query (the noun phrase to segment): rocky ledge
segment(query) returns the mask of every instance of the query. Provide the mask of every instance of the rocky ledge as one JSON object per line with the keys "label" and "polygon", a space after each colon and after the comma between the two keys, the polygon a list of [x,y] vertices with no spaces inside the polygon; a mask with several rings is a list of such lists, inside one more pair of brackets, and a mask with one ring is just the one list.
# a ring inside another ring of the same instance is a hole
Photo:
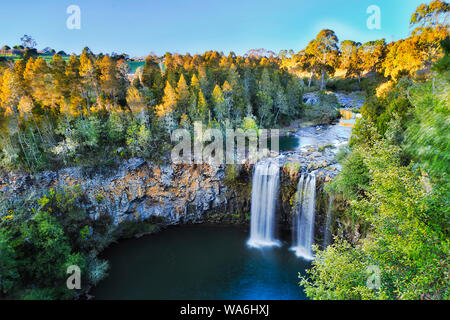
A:
{"label": "rocky ledge", "polygon": [[57,171],[46,171],[35,175],[4,173],[0,178],[0,192],[4,198],[11,199],[32,194],[39,194],[51,188],[60,187],[69,187],[79,185],[85,194],[85,200],[81,204],[92,219],[97,219],[104,214],[110,215],[115,225],[128,220],[142,220],[152,217],[161,217],[165,224],[175,224],[183,222],[195,223],[204,221],[211,217],[216,217],[218,212],[222,213],[222,219],[239,211],[248,211],[249,203],[240,199],[235,200],[240,196],[223,184],[225,173],[223,166],[217,167],[206,165],[193,166],[173,165],[157,165],[139,158],[134,158],[123,162],[118,168],[105,170],[99,172],[79,167],[68,168]]}

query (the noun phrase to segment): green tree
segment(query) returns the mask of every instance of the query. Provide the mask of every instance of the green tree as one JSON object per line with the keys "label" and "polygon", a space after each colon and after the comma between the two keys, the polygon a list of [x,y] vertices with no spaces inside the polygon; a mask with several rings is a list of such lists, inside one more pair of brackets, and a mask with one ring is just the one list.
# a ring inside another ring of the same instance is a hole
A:
{"label": "green tree", "polygon": [[333,30],[325,29],[320,31],[315,40],[311,41],[306,50],[307,53],[315,57],[315,62],[321,70],[321,90],[325,90],[325,77],[327,73],[333,74],[336,66],[339,52],[338,45],[339,41]]}

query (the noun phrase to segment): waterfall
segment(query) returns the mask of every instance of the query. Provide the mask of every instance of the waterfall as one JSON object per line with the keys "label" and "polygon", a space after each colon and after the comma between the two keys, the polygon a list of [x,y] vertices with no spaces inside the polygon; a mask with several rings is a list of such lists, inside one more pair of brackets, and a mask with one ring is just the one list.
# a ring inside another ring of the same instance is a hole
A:
{"label": "waterfall", "polygon": [[247,243],[249,246],[258,248],[268,246],[278,246],[280,245],[279,241],[274,239],[275,211],[279,185],[279,169],[278,159],[272,159],[268,158],[258,162],[255,166],[252,184],[251,215],[250,238]]}
{"label": "waterfall", "polygon": [[327,209],[326,222],[324,234],[324,239],[323,248],[326,249],[330,244],[331,236],[331,232],[330,227],[331,229],[332,214],[333,216],[332,208],[333,200],[334,200],[333,196],[330,195],[329,198],[328,208]]}
{"label": "waterfall", "polygon": [[298,257],[302,257],[309,260],[313,260],[313,255],[312,248],[314,233],[315,204],[316,182],[316,177],[314,173],[302,175],[299,181],[297,191],[297,198],[298,206],[296,214],[293,221],[294,223],[294,241],[295,245],[292,249]]}

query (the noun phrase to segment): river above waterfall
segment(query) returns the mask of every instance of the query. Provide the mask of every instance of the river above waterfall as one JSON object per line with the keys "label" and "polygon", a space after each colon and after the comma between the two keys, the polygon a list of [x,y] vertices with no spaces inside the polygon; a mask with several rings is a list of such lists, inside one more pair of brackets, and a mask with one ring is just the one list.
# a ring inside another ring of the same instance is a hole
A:
{"label": "river above waterfall", "polygon": [[305,148],[312,147],[319,148],[325,146],[334,146],[338,147],[347,143],[351,135],[353,127],[357,119],[360,115],[347,109],[340,109],[341,117],[335,124],[319,125],[299,128],[295,133],[292,133],[288,136],[284,136],[280,137],[280,151],[300,151]]}
{"label": "river above waterfall", "polygon": [[309,268],[310,264],[289,252],[289,243],[285,243],[279,248],[251,249],[246,244],[249,234],[246,228],[226,226],[187,225],[178,227],[171,227],[162,232],[137,239],[130,239],[113,245],[101,255],[110,262],[109,276],[98,284],[91,292],[98,299],[228,299],[297,300],[306,299],[302,289],[298,285],[298,271],[305,275],[305,269]]}

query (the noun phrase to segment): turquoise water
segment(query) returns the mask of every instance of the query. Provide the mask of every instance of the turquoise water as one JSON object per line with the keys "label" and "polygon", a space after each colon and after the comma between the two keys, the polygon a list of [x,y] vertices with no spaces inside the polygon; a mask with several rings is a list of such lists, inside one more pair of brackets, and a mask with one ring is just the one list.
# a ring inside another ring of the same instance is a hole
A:
{"label": "turquoise water", "polygon": [[98,299],[229,299],[296,300],[305,299],[302,289],[298,285],[298,272],[304,273],[309,263],[298,258],[289,250],[290,243],[286,242],[281,248],[253,249],[246,246],[249,235],[247,228],[227,226],[211,226],[200,225],[190,226],[172,227],[157,234],[137,239],[127,240],[112,246],[104,252],[103,257],[111,262],[109,276],[98,285],[91,293]]}
{"label": "turquoise water", "polygon": [[296,150],[300,144],[298,137],[291,135],[289,136],[281,136],[279,139],[279,143],[280,151],[289,151]]}
{"label": "turquoise water", "polygon": [[134,74],[136,72],[137,68],[145,65],[145,61],[129,61],[127,62],[130,68],[130,74]]}

